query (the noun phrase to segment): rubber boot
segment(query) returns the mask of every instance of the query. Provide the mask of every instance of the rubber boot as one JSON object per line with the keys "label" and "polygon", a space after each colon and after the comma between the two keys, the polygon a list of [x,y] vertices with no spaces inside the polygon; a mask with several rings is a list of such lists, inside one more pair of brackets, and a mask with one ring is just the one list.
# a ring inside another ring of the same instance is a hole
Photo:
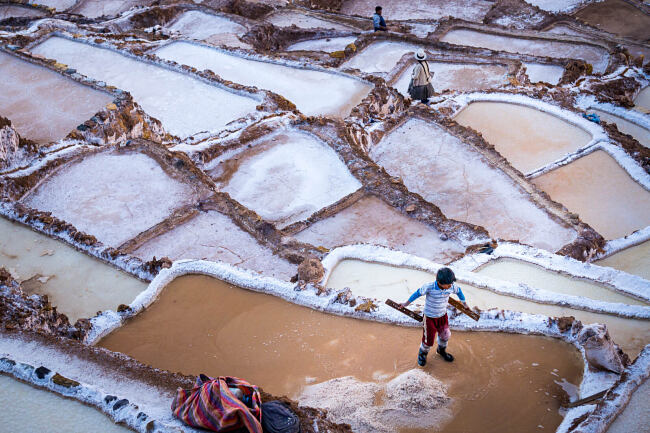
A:
{"label": "rubber boot", "polygon": [[419,365],[423,367],[424,365],[425,367],[426,363],[428,352],[423,351],[421,347],[418,354],[418,359],[417,361]]}
{"label": "rubber boot", "polygon": [[452,362],[454,359],[454,357],[450,354],[446,352],[446,349],[447,348],[438,346],[437,351],[437,353],[441,355],[444,360],[448,362]]}

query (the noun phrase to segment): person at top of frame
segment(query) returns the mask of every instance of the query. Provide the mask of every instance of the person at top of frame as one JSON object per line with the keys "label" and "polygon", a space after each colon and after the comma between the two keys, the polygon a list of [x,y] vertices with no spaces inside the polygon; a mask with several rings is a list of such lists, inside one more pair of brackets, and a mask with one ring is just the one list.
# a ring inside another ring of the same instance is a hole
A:
{"label": "person at top of frame", "polygon": [[418,355],[418,365],[425,366],[428,353],[430,349],[433,345],[436,332],[438,333],[438,344],[437,353],[440,354],[445,361],[451,362],[455,359],[452,355],[446,352],[447,343],[451,335],[448,322],[447,307],[449,298],[451,294],[456,294],[463,304],[467,307],[464,295],[459,287],[453,284],[456,279],[452,270],[446,267],[440,269],[437,273],[435,282],[425,284],[413,293],[407,301],[401,304],[403,307],[407,307],[411,302],[424,295],[426,296],[423,325],[423,335],[421,344]]}
{"label": "person at top of frame", "polygon": [[375,9],[375,13],[373,16],[373,21],[374,31],[387,31],[387,28],[386,23],[383,17],[382,16],[382,7],[378,5]]}

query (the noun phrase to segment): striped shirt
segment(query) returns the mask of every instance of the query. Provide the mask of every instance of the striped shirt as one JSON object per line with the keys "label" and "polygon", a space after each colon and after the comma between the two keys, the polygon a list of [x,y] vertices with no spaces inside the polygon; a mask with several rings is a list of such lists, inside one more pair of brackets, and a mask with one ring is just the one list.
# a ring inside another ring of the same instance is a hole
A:
{"label": "striped shirt", "polygon": [[408,300],[409,304],[421,296],[426,295],[424,314],[426,317],[435,318],[441,317],[445,315],[447,311],[447,307],[449,296],[452,294],[456,294],[461,301],[465,301],[465,297],[460,287],[459,287],[454,284],[447,290],[443,290],[438,287],[437,282],[432,282],[424,285],[414,292]]}

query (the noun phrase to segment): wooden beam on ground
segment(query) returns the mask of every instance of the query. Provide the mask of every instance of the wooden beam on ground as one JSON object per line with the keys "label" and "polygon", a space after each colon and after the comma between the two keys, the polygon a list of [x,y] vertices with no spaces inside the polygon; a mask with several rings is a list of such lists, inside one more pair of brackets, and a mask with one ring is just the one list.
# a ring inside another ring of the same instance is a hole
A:
{"label": "wooden beam on ground", "polygon": [[391,307],[416,320],[420,322],[424,321],[423,320],[423,316],[413,311],[406,308],[390,299],[388,299],[384,302]]}
{"label": "wooden beam on ground", "polygon": [[592,395],[576,401],[565,404],[563,407],[568,408],[572,408],[583,405],[589,403],[590,403],[601,398],[605,396],[609,390],[609,389],[602,391]]}

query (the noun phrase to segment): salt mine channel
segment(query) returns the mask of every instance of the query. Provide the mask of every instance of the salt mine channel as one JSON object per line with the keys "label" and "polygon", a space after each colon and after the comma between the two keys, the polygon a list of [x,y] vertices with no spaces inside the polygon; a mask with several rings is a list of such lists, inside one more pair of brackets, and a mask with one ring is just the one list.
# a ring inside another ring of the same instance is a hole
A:
{"label": "salt mine channel", "polygon": [[[1,0],[0,11],[0,432],[201,432],[208,418],[224,423],[223,413],[211,408],[194,417],[200,404],[228,402],[243,417],[235,425],[253,433],[267,432],[280,405],[288,432],[601,433],[647,432],[650,419],[650,4],[639,0],[442,0],[374,2],[367,0]],[[232,385],[235,377],[255,387]]]}

